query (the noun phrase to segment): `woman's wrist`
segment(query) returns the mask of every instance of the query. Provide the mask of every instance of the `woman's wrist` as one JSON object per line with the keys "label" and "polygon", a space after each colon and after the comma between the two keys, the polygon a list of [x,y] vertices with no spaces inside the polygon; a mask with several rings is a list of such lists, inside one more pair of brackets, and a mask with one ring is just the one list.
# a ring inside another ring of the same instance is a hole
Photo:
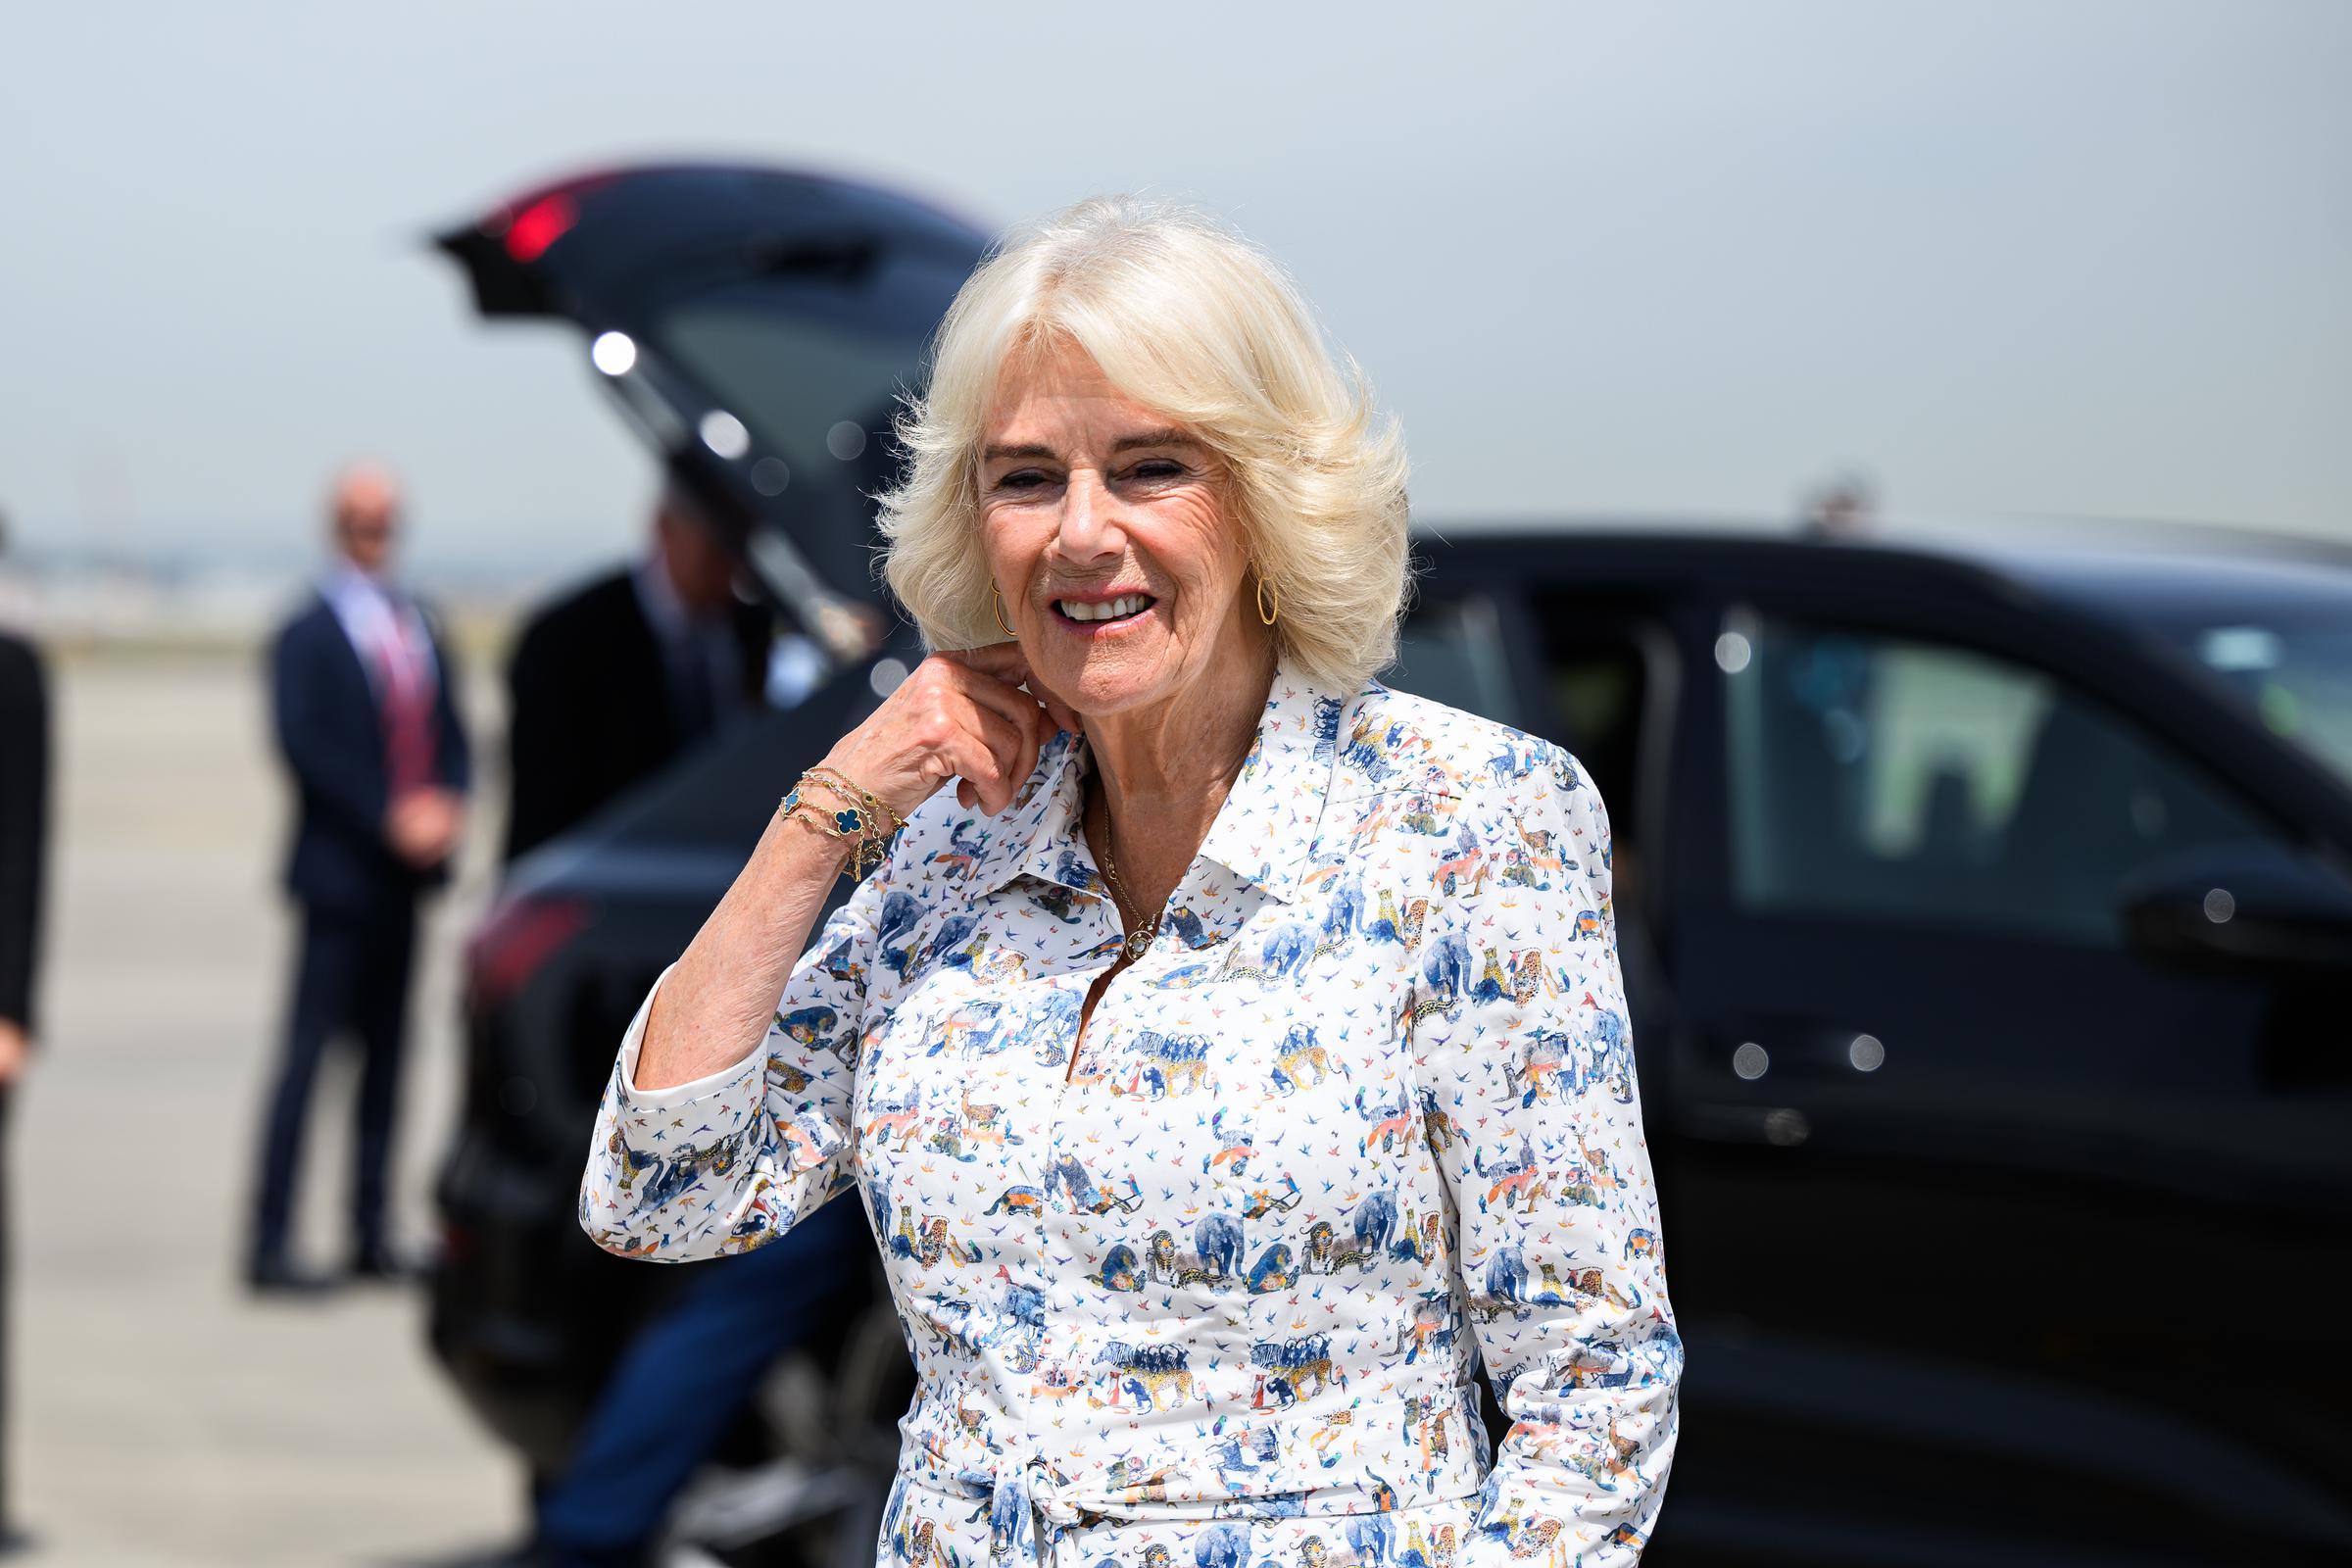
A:
{"label": "woman's wrist", "polygon": [[823,845],[835,859],[841,859],[857,843],[855,835],[846,836],[826,828],[819,819],[825,814],[822,808],[794,810],[784,810],[780,805],[776,819],[788,830],[798,827],[804,837]]}
{"label": "woman's wrist", "polygon": [[[831,843],[837,874],[862,875],[884,859],[905,820],[892,808],[840,771],[821,764],[805,771],[779,803],[778,815],[787,823],[801,821],[808,832]],[[839,865],[846,858],[848,869]]]}

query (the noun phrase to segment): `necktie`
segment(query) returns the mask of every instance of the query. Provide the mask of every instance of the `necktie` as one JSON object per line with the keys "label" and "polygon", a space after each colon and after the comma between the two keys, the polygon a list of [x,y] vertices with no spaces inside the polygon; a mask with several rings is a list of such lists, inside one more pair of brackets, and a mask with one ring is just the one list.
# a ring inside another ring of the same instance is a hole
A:
{"label": "necktie", "polygon": [[387,600],[386,634],[377,646],[383,677],[380,715],[384,727],[388,788],[394,798],[431,783],[435,751],[430,695],[421,661],[407,634],[405,607]]}

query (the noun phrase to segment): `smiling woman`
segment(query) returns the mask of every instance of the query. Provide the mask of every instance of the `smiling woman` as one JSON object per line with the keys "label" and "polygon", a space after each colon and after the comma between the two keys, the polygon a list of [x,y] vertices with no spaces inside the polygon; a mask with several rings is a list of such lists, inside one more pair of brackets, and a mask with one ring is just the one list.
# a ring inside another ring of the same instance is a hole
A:
{"label": "smiling woman", "polygon": [[[982,515],[982,484],[1019,472],[1004,448],[1034,445],[1042,479],[1075,454],[991,425],[1028,381],[1117,402],[1130,424],[1115,433],[1131,470],[1146,454],[1194,462],[1193,481],[1219,480],[1238,543],[1272,607],[1292,612],[1277,623],[1276,646],[1321,681],[1351,688],[1390,661],[1406,568],[1406,460],[1401,435],[1378,416],[1367,382],[1349,359],[1328,348],[1305,303],[1272,261],[1199,214],[1121,198],[1084,201],[1008,241],[964,288],[943,324],[927,390],[900,430],[915,461],[908,481],[883,503],[889,582],[936,648],[970,647],[1004,635],[992,611],[991,567],[972,524]],[[1168,438],[1165,451],[1139,444],[1153,436]]]}
{"label": "smiling woman", "polygon": [[[858,1191],[907,1327],[918,1382],[876,1555],[909,1567],[949,1561],[1130,1568],[1632,1562],[1647,1539],[1673,1456],[1680,1361],[1615,949],[1607,814],[1574,758],[1543,740],[1382,686],[1407,578],[1402,446],[1269,261],[1196,215],[1086,202],[1006,245],[968,281],[943,326],[930,392],[905,422],[912,469],[885,506],[889,577],[938,650],[787,795],[748,866],[624,1034],[580,1194],[582,1224],[610,1251],[674,1260],[764,1246],[838,1195]],[[843,858],[879,865],[809,942],[814,916]],[[1482,1360],[1513,1426],[1490,1454],[1472,1377]]]}

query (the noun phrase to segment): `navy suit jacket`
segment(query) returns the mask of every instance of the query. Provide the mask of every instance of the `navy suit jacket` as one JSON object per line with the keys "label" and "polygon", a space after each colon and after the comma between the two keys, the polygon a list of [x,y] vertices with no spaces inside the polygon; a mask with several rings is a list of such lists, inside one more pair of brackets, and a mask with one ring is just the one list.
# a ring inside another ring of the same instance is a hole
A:
{"label": "navy suit jacket", "polygon": [[[383,835],[389,793],[383,727],[374,692],[359,656],[326,599],[316,594],[275,638],[270,657],[276,740],[295,781],[299,810],[283,878],[286,888],[313,910],[361,913],[447,881],[448,863],[418,872],[397,857]],[[468,744],[453,696],[459,677],[436,615],[423,613],[437,662],[435,773],[444,786],[464,792],[470,778]]]}

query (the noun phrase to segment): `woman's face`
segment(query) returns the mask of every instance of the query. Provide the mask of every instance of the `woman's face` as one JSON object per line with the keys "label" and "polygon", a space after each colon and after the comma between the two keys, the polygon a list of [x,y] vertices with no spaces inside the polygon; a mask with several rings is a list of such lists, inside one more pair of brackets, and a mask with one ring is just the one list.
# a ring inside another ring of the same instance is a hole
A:
{"label": "woman's face", "polygon": [[1027,661],[1044,683],[1088,717],[1149,709],[1185,695],[1208,670],[1246,668],[1263,629],[1244,602],[1248,561],[1226,503],[1226,475],[1212,452],[1167,416],[1129,399],[1113,387],[1084,351],[1059,339],[1008,364],[988,419],[979,477],[981,526],[990,565]]}

